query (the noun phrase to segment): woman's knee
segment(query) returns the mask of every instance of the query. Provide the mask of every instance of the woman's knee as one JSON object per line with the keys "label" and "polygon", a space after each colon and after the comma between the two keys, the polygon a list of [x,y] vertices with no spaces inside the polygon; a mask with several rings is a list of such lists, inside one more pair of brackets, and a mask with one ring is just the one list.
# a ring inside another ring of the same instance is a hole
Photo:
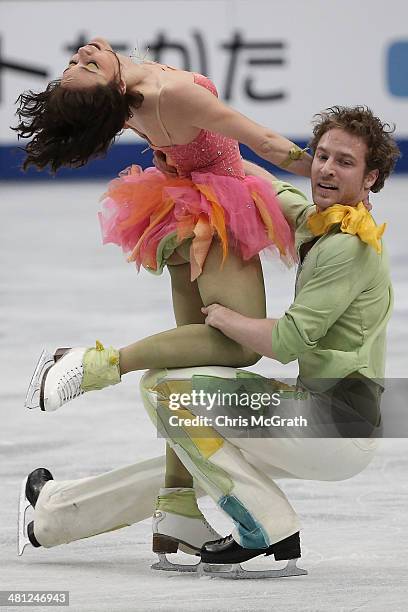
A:
{"label": "woman's knee", "polygon": [[243,348],[242,349],[242,353],[241,366],[244,367],[248,367],[254,365],[260,360],[262,356],[255,352],[249,349]]}

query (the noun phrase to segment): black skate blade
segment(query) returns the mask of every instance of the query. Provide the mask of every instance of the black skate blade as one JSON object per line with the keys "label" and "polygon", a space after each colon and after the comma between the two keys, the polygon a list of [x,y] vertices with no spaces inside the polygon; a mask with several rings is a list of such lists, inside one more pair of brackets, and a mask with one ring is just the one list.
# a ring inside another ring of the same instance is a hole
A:
{"label": "black skate blade", "polygon": [[174,571],[188,573],[197,573],[198,569],[201,565],[200,562],[196,564],[186,565],[173,563],[168,560],[165,553],[157,553],[159,561],[155,563],[150,568],[155,570],[170,571]]}
{"label": "black skate blade", "polygon": [[18,556],[22,555],[27,545],[32,545],[28,538],[27,532],[26,519],[26,510],[30,507],[30,503],[27,499],[25,494],[28,477],[26,477],[22,482],[19,500],[18,515],[17,545]]}
{"label": "black skate blade", "polygon": [[201,573],[205,576],[209,576],[213,578],[234,579],[254,579],[277,578],[305,575],[308,574],[307,570],[297,567],[297,559],[291,559],[284,568],[280,569],[260,570],[248,570],[244,568],[239,564],[223,564],[221,565],[202,563]]}
{"label": "black skate blade", "polygon": [[35,409],[41,407],[41,386],[44,376],[47,371],[55,362],[54,357],[45,350],[43,350],[38,361],[27,391],[24,407],[30,409]]}

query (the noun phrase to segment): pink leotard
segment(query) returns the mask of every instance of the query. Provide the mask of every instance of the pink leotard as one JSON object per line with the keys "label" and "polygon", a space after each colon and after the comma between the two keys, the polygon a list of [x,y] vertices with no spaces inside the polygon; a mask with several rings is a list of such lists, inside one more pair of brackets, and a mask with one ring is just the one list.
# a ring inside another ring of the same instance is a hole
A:
{"label": "pink leotard", "polygon": [[[153,167],[143,171],[137,166],[132,166],[110,183],[100,216],[104,243],[112,242],[122,247],[125,252],[130,253],[128,260],[135,262],[138,269],[142,266],[154,273],[161,273],[165,264],[176,248],[186,240],[190,241],[190,260],[192,281],[200,275],[208,251],[214,238],[221,241],[225,258],[232,246],[245,261],[267,248],[275,252],[288,264],[295,260],[293,234],[280,209],[277,199],[269,182],[257,177],[245,176],[238,142],[225,136],[202,129],[193,141],[187,144],[151,147],[165,152],[178,172],[178,177],[169,177]],[[207,89],[217,96],[215,85],[205,76],[194,74],[194,83]],[[171,143],[169,135],[161,119],[159,109],[159,94],[156,114],[163,131]]]}

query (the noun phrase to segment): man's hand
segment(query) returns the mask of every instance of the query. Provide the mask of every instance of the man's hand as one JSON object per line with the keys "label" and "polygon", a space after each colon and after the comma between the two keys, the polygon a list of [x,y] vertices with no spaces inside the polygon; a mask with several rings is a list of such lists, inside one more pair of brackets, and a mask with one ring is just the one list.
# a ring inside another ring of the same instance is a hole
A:
{"label": "man's hand", "polygon": [[206,315],[205,324],[216,328],[222,331],[228,318],[228,315],[235,314],[229,309],[218,304],[213,304],[206,307],[201,307],[201,312]]}
{"label": "man's hand", "polygon": [[263,355],[271,358],[275,358],[272,345],[272,329],[276,323],[276,319],[255,319],[243,315],[218,304],[212,304],[208,306],[201,308],[202,313],[206,315],[205,324],[214,327],[239,344],[252,350],[259,355]]}
{"label": "man's hand", "polygon": [[158,170],[167,175],[173,177],[177,176],[177,170],[174,166],[169,164],[166,154],[161,151],[157,150],[154,152],[153,161],[155,166]]}

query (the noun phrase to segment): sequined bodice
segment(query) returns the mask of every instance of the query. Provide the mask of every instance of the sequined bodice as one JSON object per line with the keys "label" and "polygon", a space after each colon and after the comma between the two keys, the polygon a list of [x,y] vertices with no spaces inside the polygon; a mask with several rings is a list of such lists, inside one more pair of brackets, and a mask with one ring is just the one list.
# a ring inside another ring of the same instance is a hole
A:
{"label": "sequined bodice", "polygon": [[[197,136],[191,143],[180,145],[165,146],[160,148],[168,157],[172,164],[176,166],[180,176],[188,176],[193,172],[209,172],[219,175],[233,176],[242,178],[245,176],[242,163],[238,142],[225,136],[202,129]],[[203,86],[217,96],[217,91],[215,86],[209,78],[199,74],[194,74],[194,82],[199,85]]]}

